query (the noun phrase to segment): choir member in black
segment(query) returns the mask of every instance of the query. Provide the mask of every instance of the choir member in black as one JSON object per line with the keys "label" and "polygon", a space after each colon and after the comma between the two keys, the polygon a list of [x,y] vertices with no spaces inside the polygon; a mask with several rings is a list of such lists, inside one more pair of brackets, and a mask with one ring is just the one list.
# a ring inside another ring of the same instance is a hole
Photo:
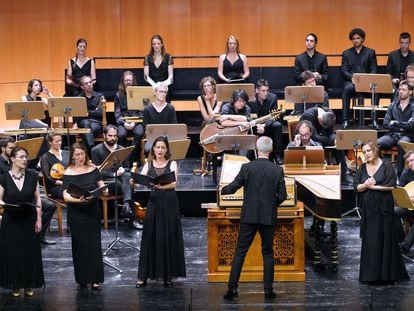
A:
{"label": "choir member in black", "polygon": [[197,100],[203,120],[203,125],[215,119],[216,115],[220,113],[222,105],[222,102],[217,102],[216,89],[216,82],[213,77],[208,76],[201,79],[199,87],[200,87],[201,95],[197,97]]}
{"label": "choir member in black", "polygon": [[[115,176],[116,174],[117,189],[117,193],[123,195],[123,202],[124,206],[122,210],[121,215],[127,218],[133,218],[132,203],[131,198],[132,188],[130,184],[129,162],[125,161],[124,163],[119,163],[119,166],[115,172],[113,168],[104,169],[100,172],[105,181],[109,182],[109,190],[114,193],[115,191]],[[124,148],[118,144],[117,145],[118,137],[117,128],[113,125],[107,125],[103,132],[104,141],[93,148],[91,153],[92,161],[95,165],[100,166],[111,152]]]}
{"label": "choir member in black", "polygon": [[219,60],[218,67],[218,76],[221,81],[229,83],[235,82],[237,83],[242,82],[248,79],[250,75],[250,71],[248,61],[246,55],[240,53],[240,48],[238,39],[234,36],[230,35],[227,40],[226,45],[226,53],[219,56]]}
{"label": "choir member in black", "polygon": [[144,127],[142,123],[133,122],[122,119],[125,117],[132,117],[143,118],[143,111],[137,110],[132,110],[128,109],[127,103],[126,90],[129,86],[136,86],[137,84],[135,74],[131,71],[125,71],[122,76],[121,80],[118,87],[118,91],[115,96],[114,99],[115,110],[114,114],[116,121],[118,129],[118,133],[119,143],[126,148],[127,144],[127,136],[130,132],[134,137],[132,144],[136,147],[131,154],[130,159],[137,160],[140,162],[141,146],[141,140],[144,134]]}
{"label": "choir member in black", "polygon": [[93,89],[93,82],[91,76],[84,76],[80,79],[80,83],[82,91],[79,96],[86,98],[88,114],[86,118],[79,117],[73,118],[79,128],[88,128],[91,130],[90,133],[82,134],[82,140],[84,144],[87,148],[89,154],[94,145],[94,138],[100,135],[102,131],[102,108],[101,104],[105,99],[102,93],[95,92]]}
{"label": "choir member in black", "polygon": [[405,281],[409,279],[398,244],[397,230],[395,229],[394,212],[394,200],[391,191],[396,185],[396,175],[391,162],[383,162],[378,155],[378,147],[371,141],[367,141],[362,144],[361,148],[366,160],[358,169],[354,181],[354,189],[359,193],[359,205],[361,213],[361,223],[360,236],[362,240],[360,260],[360,266],[359,281],[365,283],[392,283],[400,281]]}
{"label": "choir member in black", "polygon": [[[55,241],[45,239],[46,232],[52,219],[55,212],[56,208],[55,204],[47,199],[48,198],[41,197],[42,215],[42,229],[39,233],[40,237],[40,241],[42,245],[54,245]],[[0,139],[0,174],[4,174],[10,171],[11,167],[11,163],[10,160],[11,156],[11,152],[15,146],[15,142],[14,138],[10,137],[4,137]]]}
{"label": "choir member in black", "polygon": [[[136,284],[137,288],[146,287],[148,278],[152,280],[163,279],[165,287],[173,287],[172,278],[181,277],[186,277],[183,239],[178,201],[175,190],[176,182],[163,185],[159,184],[153,185],[148,202],[141,242],[138,270],[138,278]],[[177,179],[177,162],[170,160],[171,155],[168,140],[164,137],[157,137],[154,142],[151,149],[152,160],[146,163],[142,169],[141,174],[155,177],[170,172],[174,171]]]}
{"label": "choir member in black", "polygon": [[313,73],[315,79],[318,85],[325,85],[326,87],[329,77],[329,69],[326,55],[316,51],[316,46],[318,42],[318,38],[316,34],[310,33],[306,36],[305,43],[306,51],[296,56],[293,70],[295,79],[299,84],[301,83],[300,74],[305,71],[309,71]]}
{"label": "choir member in black", "polygon": [[18,206],[11,209],[5,207],[3,215],[1,229],[0,270],[0,286],[9,289],[13,289],[11,293],[14,298],[20,296],[20,289],[24,288],[24,294],[29,297],[33,296],[33,288],[43,287],[44,283],[44,279],[42,259],[39,235],[38,234],[42,228],[40,191],[37,179],[37,172],[27,169],[28,157],[27,151],[21,147],[15,147],[11,152],[10,159],[12,163],[11,170],[0,176],[0,205],[9,204],[14,204]]}
{"label": "choir member in black", "polygon": [[96,71],[95,64],[94,60],[86,56],[87,44],[87,39],[81,38],[76,41],[77,51],[75,57],[69,60],[68,65],[66,76],[65,92],[65,96],[78,96],[82,92],[80,79],[84,76],[90,76],[92,80],[92,84],[96,82]]}
{"label": "choir member in black", "polygon": [[[53,96],[47,87],[43,85],[41,80],[37,79],[33,79],[28,82],[27,95],[22,96],[21,100],[29,102],[32,101],[42,101],[47,106],[47,99],[43,98],[40,96],[42,93],[47,95],[49,97],[53,97]],[[47,112],[44,120],[35,119],[21,120],[19,128],[49,128],[50,119]]]}
{"label": "choir member in black", "polygon": [[277,219],[277,208],[287,197],[284,179],[283,169],[277,165],[269,161],[268,157],[272,150],[272,140],[265,136],[261,136],[256,143],[256,147],[258,154],[258,159],[243,165],[235,179],[228,185],[222,188],[221,193],[222,195],[235,193],[237,189],[244,187],[243,205],[241,212],[239,232],[236,249],[233,260],[228,285],[228,290],[224,298],[230,300],[238,296],[237,289],[240,275],[246,254],[250,247],[257,232],[260,233],[262,244],[263,266],[263,278],[265,297],[267,299],[273,299],[277,296],[273,290],[274,274],[274,256],[273,243]]}
{"label": "choir member in black", "polygon": [[407,65],[414,63],[414,52],[409,49],[411,41],[411,35],[407,32],[402,32],[399,37],[399,42],[400,48],[389,53],[387,61],[386,69],[386,73],[391,75],[396,95],[398,95],[398,86],[400,81],[405,79],[404,75]]}
{"label": "choir member in black", "polygon": [[[165,84],[161,83],[155,83],[154,89],[155,101],[151,104],[145,107],[143,114],[144,126],[151,124],[173,124],[177,123],[177,118],[174,106],[167,102],[166,101],[166,97],[168,92],[168,88]],[[145,155],[148,155],[151,147],[147,142],[144,148]]]}
{"label": "choir member in black", "polygon": [[[310,71],[303,71],[299,76],[299,84],[302,86],[316,86],[316,80],[314,74]],[[324,91],[324,95],[323,102],[319,103],[306,103],[306,109],[319,105],[319,106],[329,108],[329,99],[328,95],[326,91]],[[303,103],[295,103],[294,105],[294,109],[291,114],[292,115],[300,115],[304,112],[305,108]]]}
{"label": "choir member in black", "polygon": [[[342,112],[343,128],[347,128],[349,126],[350,98],[355,95],[355,89],[354,82],[352,79],[354,73],[377,73],[377,60],[375,50],[364,46],[363,44],[365,40],[365,33],[362,29],[356,28],[350,31],[349,38],[353,43],[353,47],[343,52],[342,55],[341,72],[344,78],[344,88],[342,98],[342,104],[343,110]],[[377,95],[373,103],[378,106],[379,98]],[[375,122],[373,125],[376,126]]]}
{"label": "choir member in black", "polygon": [[[277,96],[269,91],[269,85],[267,80],[263,79],[259,79],[256,83],[256,97],[254,102],[249,102],[250,109],[252,114],[256,114],[258,118],[265,116],[278,109]],[[266,123],[258,124],[254,132],[260,136],[264,135],[273,139],[273,150],[269,158],[271,161],[275,160],[278,164],[282,164],[282,155],[283,149],[282,125],[279,121],[275,120],[268,120]]]}
{"label": "choir member in black", "polygon": [[[410,182],[414,181],[414,150],[409,150],[404,156],[407,166],[402,173],[399,179],[399,186],[402,187],[406,186]],[[401,252],[404,254],[408,254],[411,248],[414,243],[414,226],[411,224],[410,228],[400,246]],[[409,210],[408,208],[395,206],[395,211],[396,215],[402,218],[410,217],[414,217],[414,210]],[[414,203],[414,196],[410,194],[410,200]]]}
{"label": "choir member in black", "polygon": [[[154,88],[157,82],[164,84],[167,86],[173,84],[173,59],[171,55],[167,53],[165,47],[163,39],[160,35],[154,35],[151,39],[151,45],[149,53],[144,60],[144,80]],[[167,94],[167,101],[171,101],[170,95],[171,94]]]}
{"label": "choir member in black", "polygon": [[[67,212],[68,224],[71,230],[72,252],[75,276],[75,279],[78,284],[78,290],[86,290],[90,282],[92,290],[101,290],[101,284],[104,280],[103,259],[101,245],[101,222],[100,207],[98,198],[94,197],[84,197],[76,198],[70,195],[67,191],[69,184],[72,183],[88,191],[105,186],[102,178],[96,166],[90,163],[86,148],[82,144],[76,143],[71,146],[70,155],[70,165],[65,171],[63,182],[63,193],[64,199],[67,203]],[[108,194],[106,189],[103,194]]]}
{"label": "choir member in black", "polygon": [[404,168],[404,151],[400,144],[402,142],[412,142],[414,135],[414,99],[412,99],[413,90],[413,86],[404,80],[399,83],[398,99],[391,104],[388,108],[384,118],[383,127],[389,130],[389,132],[379,138],[377,143],[380,149],[389,149],[394,146],[398,146],[397,169],[398,176],[402,174],[401,173]]}
{"label": "choir member in black", "polygon": [[69,160],[70,156],[68,150],[62,150],[62,135],[54,132],[48,134],[47,138],[49,146],[49,150],[41,156],[40,161],[41,167],[45,182],[45,186],[49,195],[56,198],[63,199],[63,176],[64,170],[69,164]]}
{"label": "choir member in black", "polygon": [[[324,147],[330,147],[335,146],[336,142],[336,135],[334,129],[336,122],[336,117],[332,110],[319,106],[314,106],[303,113],[300,120],[307,120],[312,123],[314,129],[312,135],[313,140],[320,143]],[[336,161],[341,167],[341,183],[346,184],[352,183],[352,178],[348,174],[347,164],[346,163],[344,151],[335,149],[333,152]]]}

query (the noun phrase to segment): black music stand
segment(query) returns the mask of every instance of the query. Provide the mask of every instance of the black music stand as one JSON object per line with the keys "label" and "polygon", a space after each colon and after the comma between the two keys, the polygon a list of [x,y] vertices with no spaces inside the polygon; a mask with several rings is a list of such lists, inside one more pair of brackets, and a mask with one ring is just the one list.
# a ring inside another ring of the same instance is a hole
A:
{"label": "black music stand", "polygon": [[44,101],[31,101],[27,102],[17,101],[12,102],[6,102],[5,104],[6,120],[20,120],[23,125],[24,135],[27,135],[27,129],[24,121],[32,119],[45,119],[44,105]]}
{"label": "black music stand", "polygon": [[[376,144],[377,140],[377,130],[338,130],[336,133],[336,150],[354,150],[355,166],[357,172],[358,168],[357,159],[358,157],[358,149],[361,149],[361,145],[366,141],[371,140]],[[355,211],[360,219],[361,219],[358,203],[358,194],[356,191],[355,196],[355,207],[345,212],[340,216],[343,217]]]}
{"label": "black music stand", "polygon": [[386,74],[380,74],[358,73],[353,73],[352,81],[355,87],[355,91],[365,93],[371,93],[371,118],[372,124],[370,125],[374,128],[378,128],[376,121],[375,97],[376,93],[388,94],[392,94],[393,90],[392,79],[390,75]]}
{"label": "black music stand", "polygon": [[[240,150],[255,150],[256,144],[256,135],[220,135],[215,138],[215,146],[223,150],[231,150],[235,155]],[[213,181],[217,184],[217,161],[215,155],[213,158]]]}
{"label": "black music stand", "polygon": [[306,109],[306,103],[324,103],[324,86],[287,86],[284,91],[285,95],[285,101],[288,103],[303,103],[304,107],[304,112]]}
{"label": "black music stand", "polygon": [[243,83],[235,84],[237,83],[232,83],[230,84],[217,84],[216,87],[216,93],[217,101],[220,102],[230,102],[232,97],[233,92],[238,89],[241,89],[245,91],[250,99],[254,99],[255,97],[255,88],[254,84],[250,83]]}
{"label": "black music stand", "polygon": [[150,86],[131,86],[126,88],[127,98],[127,104],[128,110],[144,110],[144,108],[150,104],[152,99],[154,98],[154,92],[152,87]]}
{"label": "black music stand", "polygon": [[84,117],[88,116],[88,112],[87,107],[86,98],[82,97],[55,97],[51,98],[47,98],[48,102],[49,112],[51,118],[56,117],[64,117],[64,125],[67,129],[66,135],[67,139],[68,151],[70,148],[70,140],[69,117]]}
{"label": "black music stand", "polygon": [[39,152],[44,140],[44,137],[38,137],[34,138],[21,140],[16,141],[16,146],[18,146],[22,147],[26,149],[28,153],[28,160],[33,160],[37,158]]}
{"label": "black music stand", "polygon": [[[115,179],[114,178],[115,186],[115,238],[109,245],[107,249],[103,252],[103,256],[106,256],[111,249],[118,243],[120,243],[137,250],[137,251],[141,250],[139,248],[121,240],[119,236],[118,215],[118,182],[117,184],[118,178],[116,174],[119,167],[121,167],[123,162],[128,158],[135,146],[130,146],[130,147],[119,149],[112,152],[106,158],[99,167],[99,171],[106,169],[112,169],[114,173]],[[121,273],[123,271],[104,259],[104,263],[109,266]]]}

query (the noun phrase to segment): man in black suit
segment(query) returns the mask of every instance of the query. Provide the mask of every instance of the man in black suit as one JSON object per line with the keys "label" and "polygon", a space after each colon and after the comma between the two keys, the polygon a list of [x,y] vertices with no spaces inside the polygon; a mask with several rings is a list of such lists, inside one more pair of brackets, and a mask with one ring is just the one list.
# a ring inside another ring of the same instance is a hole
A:
{"label": "man in black suit", "polygon": [[[341,72],[344,78],[344,88],[342,98],[342,114],[343,128],[349,127],[350,99],[355,95],[355,88],[353,78],[353,73],[377,73],[377,60],[375,50],[364,46],[363,44],[365,40],[365,33],[362,29],[356,28],[350,31],[349,38],[353,42],[353,47],[344,51],[342,55]],[[379,98],[377,95],[374,99],[374,104],[378,106]],[[377,128],[375,120],[373,121],[373,126]]]}
{"label": "man in black suit", "polygon": [[264,277],[264,285],[265,299],[273,299],[277,296],[273,290],[274,272],[274,263],[273,240],[275,232],[277,216],[277,207],[287,198],[283,170],[276,164],[269,161],[269,155],[272,151],[272,141],[269,137],[263,136],[257,140],[256,147],[258,154],[258,159],[252,162],[242,165],[240,172],[232,182],[221,190],[221,194],[231,194],[243,186],[244,190],[243,206],[241,212],[239,233],[235,255],[234,254],[228,285],[228,290],[223,299],[231,300],[238,296],[237,289],[240,275],[246,254],[250,247],[257,231],[259,231],[262,242],[262,246]]}

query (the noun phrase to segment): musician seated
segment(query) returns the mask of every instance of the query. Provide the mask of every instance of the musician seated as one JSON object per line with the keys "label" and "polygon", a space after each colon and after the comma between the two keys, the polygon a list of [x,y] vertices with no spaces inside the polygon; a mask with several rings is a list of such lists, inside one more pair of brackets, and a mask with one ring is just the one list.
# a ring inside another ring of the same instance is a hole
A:
{"label": "musician seated", "polygon": [[49,150],[44,154],[40,158],[41,169],[44,177],[45,183],[45,187],[49,195],[53,197],[58,198],[63,200],[63,178],[64,170],[69,164],[70,159],[69,150],[61,150],[62,142],[62,135],[57,133],[52,132],[47,135],[47,139],[49,146]]}
{"label": "musician seated", "polygon": [[222,102],[217,102],[216,89],[216,81],[212,77],[208,76],[201,79],[199,87],[200,87],[201,95],[197,97],[197,101],[200,109],[201,114],[203,118],[202,128],[211,121],[215,119],[216,115],[219,114],[222,106]]}
{"label": "musician seated", "polygon": [[[403,171],[399,180],[399,186],[403,187],[409,183],[414,181],[414,150],[410,150],[405,154],[404,158],[407,165],[407,168]],[[400,243],[400,248],[403,254],[408,254],[414,242],[414,227],[412,223],[410,228],[401,244]],[[410,217],[414,217],[414,210],[410,210],[406,208],[396,207],[395,208],[395,212],[398,217],[405,218]],[[410,199],[414,204],[414,195],[410,195]]]}
{"label": "musician seated", "polygon": [[[155,101],[146,107],[145,108],[143,114],[143,118],[144,126],[151,124],[177,124],[177,118],[174,106],[167,102],[166,103],[166,98],[168,91],[168,86],[163,83],[157,82],[154,86],[154,91]],[[152,142],[147,141],[144,148],[144,152],[146,157],[147,157],[151,149]]]}
{"label": "musician seated", "polygon": [[246,91],[242,89],[236,89],[232,95],[231,102],[224,104],[221,111],[221,115],[219,119],[219,123],[220,123],[222,127],[235,127],[241,125],[248,128],[249,124],[248,120],[250,117],[250,108],[247,104],[249,99],[248,95]]}
{"label": "musician seated", "polygon": [[411,97],[413,93],[413,86],[405,80],[400,82],[399,87],[399,98],[388,107],[383,124],[384,128],[388,129],[390,133],[387,133],[378,139],[378,145],[380,149],[389,149],[394,146],[398,146],[397,171],[399,177],[404,167],[404,151],[399,142],[412,142],[414,134],[414,101]]}
{"label": "musician seated", "polygon": [[144,134],[144,128],[143,124],[124,120],[125,117],[132,117],[143,118],[143,111],[137,110],[129,110],[127,104],[126,89],[130,86],[136,86],[137,84],[135,74],[131,71],[125,71],[122,76],[118,89],[119,89],[114,98],[115,111],[114,114],[118,128],[118,135],[119,143],[126,148],[127,144],[127,136],[130,132],[135,137],[132,143],[135,147],[130,156],[131,162],[135,161],[140,162],[141,146],[141,140]]}
{"label": "musician seated", "polygon": [[[302,86],[316,86],[317,82],[315,76],[316,75],[312,72],[307,70],[307,71],[302,72],[299,76],[299,85]],[[323,103],[306,103],[306,109],[316,106],[319,106],[324,107],[328,109],[329,107],[329,98],[328,94],[325,90],[324,93],[324,98]],[[295,103],[294,105],[294,109],[291,113],[291,115],[300,115],[304,112],[305,108],[303,103]]]}
{"label": "musician seated", "polygon": [[88,128],[91,130],[90,133],[82,134],[82,141],[88,150],[89,154],[94,145],[94,141],[95,137],[99,137],[102,132],[102,109],[101,102],[105,99],[102,93],[95,92],[93,89],[93,79],[89,76],[83,76],[80,80],[81,87],[82,91],[79,96],[86,98],[88,114],[87,118],[75,117],[74,121],[79,128]]}
{"label": "musician seated", "polygon": [[305,147],[309,146],[313,147],[318,146],[322,148],[322,145],[318,142],[317,142],[312,139],[313,129],[314,131],[313,126],[311,122],[307,120],[301,120],[296,127],[295,135],[294,140],[289,143],[287,147],[287,149],[291,148],[300,147]]}
{"label": "musician seated", "polygon": [[[133,217],[131,196],[132,192],[132,189],[129,181],[131,177],[129,171],[129,165],[128,161],[126,161],[120,165],[115,172],[115,168],[111,168],[102,170],[101,174],[105,182],[112,181],[108,186],[109,191],[115,193],[115,180],[117,184],[117,194],[123,194],[123,200],[124,206],[120,214],[126,218],[132,219]],[[101,165],[110,153],[123,147],[117,144],[118,138],[118,133],[117,128],[113,125],[107,125],[103,132],[104,141],[93,148],[91,152],[91,158],[93,163],[98,166]]]}
{"label": "musician seated", "polygon": [[[46,106],[48,101],[40,96],[42,93],[47,95],[49,97],[53,97],[53,96],[47,87],[42,85],[42,81],[38,79],[33,79],[28,82],[27,95],[22,96],[21,100],[25,102],[34,101],[42,101]],[[44,120],[34,119],[25,120],[21,120],[19,127],[21,129],[26,128],[48,128],[50,123],[50,119],[46,111],[46,117]]]}

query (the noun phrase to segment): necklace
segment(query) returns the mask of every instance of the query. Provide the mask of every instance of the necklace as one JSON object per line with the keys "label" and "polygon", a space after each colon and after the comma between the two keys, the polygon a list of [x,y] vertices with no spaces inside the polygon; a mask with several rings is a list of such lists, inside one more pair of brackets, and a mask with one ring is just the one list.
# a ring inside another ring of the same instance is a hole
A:
{"label": "necklace", "polygon": [[23,179],[25,175],[24,172],[19,176],[14,175],[13,171],[11,171],[11,175],[13,179],[18,180],[19,180]]}

